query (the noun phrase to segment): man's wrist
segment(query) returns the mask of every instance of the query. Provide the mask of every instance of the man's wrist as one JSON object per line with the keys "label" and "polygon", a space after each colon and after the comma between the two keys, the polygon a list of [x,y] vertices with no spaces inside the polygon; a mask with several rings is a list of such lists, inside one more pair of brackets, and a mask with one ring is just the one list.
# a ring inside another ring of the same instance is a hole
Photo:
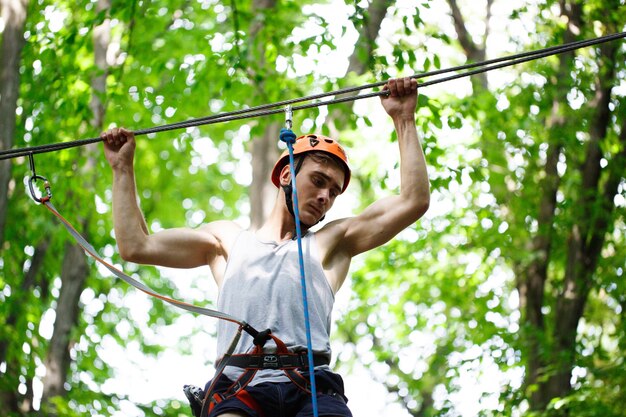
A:
{"label": "man's wrist", "polygon": [[394,115],[392,118],[395,124],[413,124],[413,126],[416,122],[416,118],[414,113],[410,113],[412,114],[402,114]]}
{"label": "man's wrist", "polygon": [[117,164],[119,165],[112,166],[112,169],[114,176],[134,175],[134,172],[132,164]]}

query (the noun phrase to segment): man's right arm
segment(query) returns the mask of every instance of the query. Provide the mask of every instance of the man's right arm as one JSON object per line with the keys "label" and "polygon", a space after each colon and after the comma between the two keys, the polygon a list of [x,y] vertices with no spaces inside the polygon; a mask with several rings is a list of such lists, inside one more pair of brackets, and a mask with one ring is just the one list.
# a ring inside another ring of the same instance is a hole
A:
{"label": "man's right arm", "polygon": [[106,157],[113,170],[113,211],[115,235],[121,257],[125,260],[138,263],[180,268],[191,268],[211,264],[218,256],[223,255],[223,245],[216,232],[222,222],[212,223],[197,229],[185,228],[168,229],[153,234],[149,233],[147,225],[138,203],[133,163],[135,147],[134,135],[129,130],[114,128],[102,134]]}

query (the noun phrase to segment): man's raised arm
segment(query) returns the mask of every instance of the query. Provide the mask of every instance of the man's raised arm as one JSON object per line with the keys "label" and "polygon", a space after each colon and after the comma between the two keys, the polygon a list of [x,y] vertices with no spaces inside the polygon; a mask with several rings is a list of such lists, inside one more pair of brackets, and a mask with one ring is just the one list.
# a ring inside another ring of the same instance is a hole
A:
{"label": "man's raised arm", "polygon": [[385,87],[391,93],[386,97],[381,97],[382,106],[392,119],[397,133],[400,157],[400,190],[398,194],[386,197],[375,202],[356,217],[345,219],[343,226],[340,219],[338,226],[345,231],[338,248],[349,256],[353,256],[379,246],[387,242],[404,229],[416,222],[427,211],[430,201],[429,183],[423,150],[417,134],[415,114],[417,102],[417,81],[409,78],[388,81]]}
{"label": "man's raised arm", "polygon": [[122,128],[114,128],[102,133],[106,158],[113,171],[113,214],[115,235],[121,257],[128,261],[139,263],[182,268],[189,268],[208,264],[218,255],[221,245],[211,230],[211,225],[199,229],[181,228],[164,230],[151,235],[139,206],[137,196],[134,169],[135,138],[132,132]]}

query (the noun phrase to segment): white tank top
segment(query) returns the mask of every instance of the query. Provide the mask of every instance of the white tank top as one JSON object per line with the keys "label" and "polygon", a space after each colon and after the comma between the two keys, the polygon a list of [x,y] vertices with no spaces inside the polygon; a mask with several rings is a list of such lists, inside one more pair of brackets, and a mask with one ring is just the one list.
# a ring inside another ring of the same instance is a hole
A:
{"label": "white tank top", "polygon": [[[252,231],[242,231],[231,249],[217,303],[218,309],[248,323],[259,332],[269,328],[293,352],[306,350],[306,335],[297,240],[291,240],[279,243],[271,241],[261,241]],[[302,242],[313,351],[316,355],[326,356],[330,362],[331,352],[329,339],[331,326],[331,314],[334,301],[334,293],[324,274],[318,255],[315,233],[309,233],[303,237]],[[236,324],[220,320],[218,326],[217,356],[219,360],[227,350],[238,328]],[[255,376],[252,385],[264,382],[283,382],[289,380],[281,370],[260,370]],[[234,353],[247,353],[254,347],[252,337],[244,333]],[[227,367],[223,373],[233,381],[243,372],[240,368]],[[271,351],[275,345],[270,339],[265,346],[266,351]]]}

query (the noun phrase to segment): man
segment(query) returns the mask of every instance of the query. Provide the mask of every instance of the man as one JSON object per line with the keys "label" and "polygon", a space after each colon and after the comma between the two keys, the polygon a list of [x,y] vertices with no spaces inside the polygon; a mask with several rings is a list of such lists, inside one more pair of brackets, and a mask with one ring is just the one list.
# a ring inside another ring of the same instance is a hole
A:
{"label": "man", "polygon": [[[295,224],[291,199],[291,172],[284,156],[276,163],[271,179],[279,188],[274,207],[265,223],[256,231],[246,231],[232,221],[215,221],[195,229],[184,228],[168,229],[150,235],[137,201],[133,165],[135,142],[132,132],[115,128],[102,134],[106,157],[113,170],[113,210],[116,239],[122,259],[133,262],[183,268],[209,265],[219,289],[218,309],[242,319],[258,329],[268,328],[294,352],[307,349],[303,319]],[[318,410],[320,416],[351,416],[343,391],[343,381],[327,367],[330,359],[330,317],[334,296],[346,278],[352,257],[384,244],[423,215],[429,206],[429,185],[424,155],[416,132],[415,113],[417,98],[417,84],[413,79],[390,80],[385,86],[390,95],[381,98],[382,106],[392,119],[397,133],[400,152],[400,193],[376,201],[357,216],[332,221],[315,232],[308,232],[309,228],[321,220],[348,185],[350,172],[343,149],[333,140],[320,135],[305,135],[296,142],[298,207],[304,235],[302,242],[309,295],[309,305],[313,352],[316,358],[315,375],[318,388]],[[246,396],[230,396],[213,407],[210,416],[279,416],[279,410],[288,410],[284,415],[311,416],[310,398],[279,370],[260,370],[246,389]],[[223,355],[237,328],[230,323],[220,322],[218,329],[218,358]],[[217,393],[226,390],[244,371],[228,366],[216,384]],[[244,335],[235,353],[247,353],[253,345],[251,337]]]}

